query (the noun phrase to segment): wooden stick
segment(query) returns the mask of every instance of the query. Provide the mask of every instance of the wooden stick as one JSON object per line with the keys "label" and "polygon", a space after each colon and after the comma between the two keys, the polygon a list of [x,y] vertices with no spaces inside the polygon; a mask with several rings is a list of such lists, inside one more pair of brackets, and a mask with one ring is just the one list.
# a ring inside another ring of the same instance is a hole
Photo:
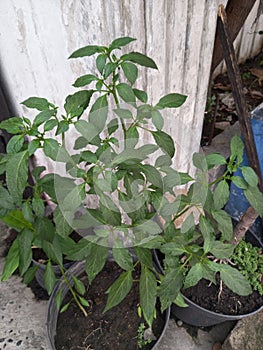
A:
{"label": "wooden stick", "polygon": [[[249,119],[249,115],[246,104],[245,97],[243,90],[241,77],[236,58],[235,53],[228,26],[226,13],[223,5],[220,4],[218,13],[219,17],[218,28],[223,51],[224,52],[228,75],[231,83],[233,95],[235,101],[237,113],[240,125],[241,134],[243,139],[249,164],[254,170],[258,176],[259,182],[259,188],[263,193],[263,184],[260,166],[257,154],[252,128]],[[239,224],[234,228],[234,234],[233,243],[236,244],[240,241],[250,227],[254,222],[258,216],[254,208],[250,207],[243,216]]]}

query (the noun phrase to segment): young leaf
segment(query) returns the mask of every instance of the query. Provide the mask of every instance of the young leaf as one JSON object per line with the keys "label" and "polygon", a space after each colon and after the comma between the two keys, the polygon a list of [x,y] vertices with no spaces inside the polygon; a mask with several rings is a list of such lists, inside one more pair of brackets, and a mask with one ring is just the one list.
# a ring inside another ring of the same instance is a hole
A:
{"label": "young leaf", "polygon": [[77,291],[80,295],[84,295],[84,294],[86,290],[84,283],[79,279],[75,276],[72,276],[74,283],[74,285]]}
{"label": "young leaf", "polygon": [[263,217],[263,193],[259,191],[258,187],[253,187],[249,186],[248,188],[244,190],[245,197],[246,197],[252,207],[255,209],[259,216]]}
{"label": "young leaf", "polygon": [[247,189],[248,187],[248,185],[246,181],[240,176],[233,176],[232,175],[231,180],[235,186],[237,186],[239,188],[243,189]]}
{"label": "young leaf", "polygon": [[258,177],[255,172],[251,167],[244,166],[243,165],[241,169],[242,173],[242,174],[246,182],[252,187],[256,187],[258,184]]}
{"label": "young leaf", "polygon": [[187,274],[184,283],[184,288],[188,288],[196,285],[203,277],[203,273],[202,264],[199,262],[192,266],[188,273]]}
{"label": "young leaf", "polygon": [[229,198],[229,187],[226,181],[221,181],[216,187],[214,193],[214,205],[216,210],[223,208],[227,202]]}
{"label": "young leaf", "polygon": [[223,165],[227,163],[226,159],[221,155],[219,154],[210,154],[206,156],[206,160],[208,169],[210,169],[215,166],[218,165]]}
{"label": "young leaf", "polygon": [[134,88],[133,89],[134,95],[135,95],[137,99],[144,103],[147,103],[148,97],[147,93],[145,91]]}
{"label": "young leaf", "polygon": [[58,123],[57,119],[53,118],[49,120],[44,124],[44,131],[47,132],[53,130],[58,124]]}
{"label": "young leaf", "polygon": [[0,129],[3,129],[7,131],[8,133],[13,134],[21,134],[24,128],[24,124],[23,123],[22,118],[18,117],[13,117],[6,120],[3,120],[0,124]]}
{"label": "young leaf", "polygon": [[162,312],[168,308],[174,301],[178,295],[183,284],[184,277],[183,270],[180,268],[176,268],[178,269],[173,269],[164,275],[159,288],[159,296],[161,304],[161,310]]}
{"label": "young leaf", "polygon": [[56,110],[54,109],[48,109],[41,111],[35,118],[33,122],[33,126],[37,127],[39,126],[50,119],[51,117],[55,115]]}
{"label": "young leaf", "polygon": [[114,39],[110,45],[109,48],[111,52],[114,49],[119,49],[119,48],[127,45],[131,42],[136,40],[136,39],[129,37],[119,37],[121,38]]}
{"label": "young leaf", "polygon": [[214,241],[212,246],[210,249],[210,251],[216,258],[221,259],[229,258],[233,253],[235,246],[232,244],[227,244],[220,241]]}
{"label": "young leaf", "polygon": [[103,74],[103,71],[106,64],[107,58],[107,54],[101,54],[97,56],[96,61],[96,66],[98,70],[101,73],[99,74]]}
{"label": "young leaf", "polygon": [[49,295],[51,294],[56,282],[56,278],[52,265],[50,261],[48,261],[48,262],[45,269],[44,276],[44,284]]}
{"label": "young leaf", "polygon": [[91,108],[89,116],[89,122],[91,122],[97,129],[97,133],[99,133],[104,129],[108,114],[108,104],[107,95],[103,95],[98,98],[94,103]]}
{"label": "young leaf", "polygon": [[142,266],[141,274],[140,279],[140,305],[142,309],[144,317],[149,326],[151,326],[154,318],[154,313],[156,301],[157,291],[157,283],[156,278],[153,273],[148,267],[144,266]]}
{"label": "young leaf", "polygon": [[[113,249],[112,250],[114,259],[116,262],[122,269],[127,270],[133,270],[133,260],[131,255],[127,249],[123,247],[113,247]],[[114,244],[118,246],[117,242]]]}
{"label": "young leaf", "polygon": [[112,110],[122,119],[129,119],[133,118],[133,116],[130,110],[122,108],[120,108]]}
{"label": "young leaf", "polygon": [[187,96],[175,93],[171,93],[167,95],[166,95],[160,99],[156,106],[158,108],[177,108],[181,106],[185,101],[187,97]]}
{"label": "young leaf", "polygon": [[43,148],[45,155],[55,161],[56,161],[58,153],[61,147],[57,140],[50,138],[48,138],[44,140]]}
{"label": "young leaf", "polygon": [[152,121],[154,125],[158,130],[162,130],[162,129],[164,125],[164,120],[161,113],[157,110],[153,110],[151,114],[152,116]]}
{"label": "young leaf", "polygon": [[70,303],[69,301],[67,304],[66,302],[65,306],[64,304],[60,311],[60,313],[62,313],[66,311],[67,311],[68,307],[69,309]]}
{"label": "young leaf", "polygon": [[142,264],[150,268],[151,268],[152,264],[152,254],[150,250],[139,246],[134,246],[133,249],[136,256],[140,262]]}
{"label": "young leaf", "polygon": [[28,284],[34,279],[36,272],[39,268],[39,266],[35,265],[36,266],[29,267],[25,274],[24,273],[23,279],[23,283]]}
{"label": "young leaf", "polygon": [[55,135],[56,135],[56,136],[66,132],[69,128],[69,122],[68,122],[65,120],[61,120],[60,122],[59,120],[57,127]]}
{"label": "young leaf", "polygon": [[122,68],[125,76],[129,82],[133,85],[137,79],[138,75],[138,70],[137,66],[132,63],[128,62],[122,62],[121,65]]}
{"label": "young leaf", "polygon": [[28,145],[28,150],[29,156],[33,155],[36,151],[37,149],[41,147],[41,144],[39,140],[37,139],[33,139],[33,141],[32,139]]}
{"label": "young leaf", "polygon": [[108,256],[108,247],[102,246],[98,244],[91,243],[90,253],[86,259],[86,267],[85,267],[88,277],[89,283],[93,283],[92,282],[97,275],[102,269],[103,268]]}
{"label": "young leaf", "polygon": [[50,103],[46,100],[48,99],[36,97],[31,97],[21,103],[22,104],[26,106],[28,108],[36,109],[40,111],[43,111],[49,109]]}
{"label": "young leaf", "polygon": [[[77,88],[78,87],[82,87],[88,85],[93,81],[97,81],[99,80],[97,76],[90,74],[86,74],[88,75],[84,75],[76,79],[76,80],[73,85],[73,86]],[[98,57],[100,57],[99,55]]]}
{"label": "young leaf", "polygon": [[19,243],[17,238],[12,244],[8,252],[8,254],[6,258],[5,263],[1,277],[1,281],[3,282],[10,278],[11,276],[19,266]]}
{"label": "young leaf", "polygon": [[14,153],[18,153],[22,148],[24,144],[24,136],[22,135],[14,135],[9,141],[6,148],[6,152],[9,154]]}
{"label": "young leaf", "polygon": [[220,267],[219,272],[220,270],[220,276],[222,280],[226,285],[229,288],[235,293],[239,295],[248,295],[252,293],[252,289],[250,284],[244,276],[237,269],[225,264],[221,264]]}
{"label": "young leaf", "polygon": [[78,296],[80,303],[85,307],[89,307],[90,305],[90,303],[88,302],[89,301],[84,298],[80,296]]}
{"label": "young leaf", "polygon": [[117,305],[124,299],[129,292],[132,286],[132,271],[130,270],[121,274],[118,278],[110,287],[107,291],[108,295],[108,298],[106,306],[104,310],[104,312],[108,311],[108,310]]}
{"label": "young leaf", "polygon": [[113,134],[118,128],[119,127],[118,120],[119,119],[115,118],[113,119],[109,122],[107,126],[108,132],[109,135]]}
{"label": "young leaf", "polygon": [[57,309],[60,310],[62,303],[62,299],[63,301],[62,296],[62,289],[60,288],[58,292],[57,292],[55,297],[56,305]]}
{"label": "young leaf", "polygon": [[153,60],[147,56],[138,52],[132,52],[128,54],[124,54],[121,58],[122,61],[128,61],[136,63],[142,66],[149,67],[149,68],[158,69],[157,66]]}
{"label": "young leaf", "polygon": [[166,155],[162,155],[158,157],[155,162],[155,167],[157,168],[165,166],[170,166],[172,164],[172,160],[171,160],[170,156]]}
{"label": "young leaf", "polygon": [[21,276],[23,276],[28,269],[32,261],[32,243],[33,235],[32,231],[28,230],[29,229],[25,229],[20,232],[18,236],[19,248],[19,271]]}
{"label": "young leaf", "polygon": [[82,57],[94,55],[96,53],[104,53],[106,49],[106,47],[102,46],[93,45],[89,45],[78,49],[72,53],[69,57],[69,59],[73,58],[77,58]]}
{"label": "young leaf", "polygon": [[72,95],[67,96],[66,101],[64,105],[64,107],[68,115],[72,117],[77,117],[79,118],[88,106],[91,98],[94,92],[94,90],[82,90],[77,92]]}
{"label": "young leaf", "polygon": [[213,218],[217,221],[219,230],[222,234],[222,238],[228,241],[229,241],[232,239],[233,231],[233,227],[231,217],[223,210],[213,210],[212,213]]}
{"label": "young leaf", "polygon": [[23,152],[16,153],[9,157],[6,166],[6,180],[7,186],[12,197],[15,203],[19,204],[21,202],[24,191],[27,183],[28,175],[28,151],[21,151]]}
{"label": "young leaf", "polygon": [[122,99],[124,102],[131,103],[135,103],[135,96],[133,90],[128,84],[124,83],[119,83],[116,87],[117,91],[119,95]]}
{"label": "young leaf", "polygon": [[[104,79],[106,79],[115,71],[117,67],[117,63],[109,62],[105,65],[104,70],[104,75],[103,73]],[[100,91],[99,88],[98,90]]]}
{"label": "young leaf", "polygon": [[173,140],[170,135],[160,130],[156,130],[158,131],[151,131],[151,133],[153,136],[158,146],[166,153],[172,158],[173,158],[175,152],[175,148]]}
{"label": "young leaf", "polygon": [[237,156],[239,162],[243,161],[242,160],[244,149],[244,145],[242,141],[238,135],[235,135],[231,140],[230,145],[231,153],[231,157],[232,157],[236,158]]}
{"label": "young leaf", "polygon": [[31,222],[27,221],[24,217],[21,211],[22,210],[17,209],[9,212],[6,216],[2,217],[1,216],[1,221],[2,221],[9,226],[19,231],[20,231],[25,228],[27,228],[33,230],[33,226],[32,226]]}

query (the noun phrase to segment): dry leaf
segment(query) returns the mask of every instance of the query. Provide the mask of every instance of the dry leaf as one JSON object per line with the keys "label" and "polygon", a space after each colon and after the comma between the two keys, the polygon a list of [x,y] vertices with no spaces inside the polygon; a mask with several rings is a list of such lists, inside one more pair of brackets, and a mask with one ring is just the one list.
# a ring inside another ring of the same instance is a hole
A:
{"label": "dry leaf", "polygon": [[253,74],[252,75],[256,76],[259,80],[259,81],[260,86],[263,79],[263,69],[253,68],[252,67],[249,71]]}

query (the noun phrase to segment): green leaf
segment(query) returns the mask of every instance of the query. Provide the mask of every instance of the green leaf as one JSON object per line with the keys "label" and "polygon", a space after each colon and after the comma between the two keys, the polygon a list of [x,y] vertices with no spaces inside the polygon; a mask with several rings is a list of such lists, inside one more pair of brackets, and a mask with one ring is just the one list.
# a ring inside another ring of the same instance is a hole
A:
{"label": "green leaf", "polygon": [[63,121],[59,121],[57,127],[55,135],[56,135],[56,136],[66,132],[69,128],[69,123],[65,120],[61,120]]}
{"label": "green leaf", "polygon": [[50,119],[51,117],[55,115],[56,110],[54,109],[47,109],[42,111],[34,118],[33,125],[34,126],[38,127],[39,126]]}
{"label": "green leaf", "polygon": [[3,129],[7,131],[8,133],[13,134],[21,134],[24,129],[24,125],[21,117],[13,117],[2,121],[0,124],[0,129]]}
{"label": "green leaf", "polygon": [[41,144],[39,140],[38,139],[35,139],[31,140],[28,146],[28,150],[29,156],[33,155],[36,151],[37,149],[41,147]]}
{"label": "green leaf", "polygon": [[195,229],[195,221],[193,213],[191,212],[186,218],[183,222],[181,228],[181,232],[184,234],[193,229],[194,227]]}
{"label": "green leaf", "polygon": [[35,265],[36,266],[29,267],[27,271],[25,273],[23,277],[23,283],[28,284],[34,279],[36,272],[39,268],[39,266]]}
{"label": "green leaf", "polygon": [[129,37],[119,37],[121,38],[114,39],[110,45],[109,48],[111,52],[114,49],[119,49],[119,48],[127,45],[131,42],[136,40],[136,39]]}
{"label": "green leaf", "polygon": [[32,261],[32,243],[33,235],[32,231],[28,230],[29,229],[25,229],[20,232],[18,236],[19,248],[19,271],[21,276],[23,276],[30,266],[30,265]]}
{"label": "green leaf", "polygon": [[89,116],[89,122],[91,122],[97,129],[97,133],[99,133],[104,129],[108,114],[108,104],[107,95],[103,95],[98,98],[94,103],[91,108]]}
{"label": "green leaf", "polygon": [[69,306],[70,306],[70,302],[69,302],[64,305],[63,306],[60,311],[60,313],[62,313],[68,310]]}
{"label": "green leaf", "polygon": [[64,106],[65,109],[68,115],[71,115],[71,117],[80,117],[88,106],[91,98],[94,92],[94,90],[82,90],[77,92],[72,95],[67,96]]}
{"label": "green leaf", "polygon": [[14,135],[9,141],[6,148],[6,152],[9,154],[14,153],[18,153],[22,148],[24,144],[24,136],[22,135]]}
{"label": "green leaf", "polygon": [[243,165],[241,169],[242,173],[242,174],[246,182],[252,187],[256,187],[258,184],[258,177],[255,172],[251,167],[244,166]]}
{"label": "green leaf", "polygon": [[223,208],[227,202],[229,198],[229,186],[225,180],[223,181],[221,181],[216,187],[214,191],[214,205],[216,210]]}
{"label": "green leaf", "polygon": [[195,167],[205,172],[208,170],[208,165],[206,159],[204,155],[199,153],[194,153],[193,156],[193,163]]}
{"label": "green leaf", "polygon": [[[97,76],[90,74],[86,74],[88,75],[84,75],[76,79],[76,80],[73,85],[73,86],[77,88],[78,87],[82,87],[88,85],[93,81],[97,81],[99,80]],[[100,57],[99,55],[98,57]]]}
{"label": "green leaf", "polygon": [[98,244],[91,243],[90,253],[87,258],[85,267],[88,277],[89,283],[93,283],[92,282],[97,275],[103,268],[107,259],[108,255],[108,247],[102,246]]}
{"label": "green leaf", "polygon": [[219,154],[214,153],[216,154],[210,154],[206,156],[206,160],[208,168],[209,169],[217,165],[225,165],[227,162],[225,158],[221,155]]}
{"label": "green leaf", "polygon": [[77,276],[72,275],[73,281],[74,281],[74,285],[77,291],[80,295],[84,295],[86,290],[86,288],[83,282],[76,277]]}
{"label": "green leaf", "polygon": [[59,152],[61,148],[60,145],[57,140],[50,138],[46,138],[48,139],[44,139],[43,149],[46,156],[50,158],[55,161],[57,160],[57,157]]}
{"label": "green leaf", "polygon": [[161,310],[162,312],[168,308],[174,301],[177,297],[183,284],[184,276],[183,271],[181,268],[177,268],[172,270],[165,274],[161,282],[161,284],[159,288],[159,296],[161,304]]}
{"label": "green leaf", "polygon": [[90,151],[85,151],[81,152],[81,161],[84,161],[90,164],[95,163],[97,162],[97,158],[96,154]]}
{"label": "green leaf", "polygon": [[185,101],[187,97],[187,96],[175,93],[170,93],[170,94],[163,96],[159,101],[156,106],[158,107],[156,108],[177,108],[181,106]]}
{"label": "green leaf", "polygon": [[152,265],[152,254],[150,250],[139,246],[134,246],[133,249],[136,256],[140,262],[142,264],[150,268]]}
{"label": "green leaf", "polygon": [[157,168],[165,166],[170,166],[172,163],[171,157],[167,155],[162,155],[158,157],[155,162],[155,167]]}
{"label": "green leaf", "polygon": [[253,187],[249,186],[248,188],[244,190],[245,197],[246,197],[252,207],[255,209],[259,216],[263,217],[263,193],[257,188],[259,187]]}
{"label": "green leaf", "polygon": [[134,95],[135,95],[137,99],[144,103],[147,103],[148,97],[147,93],[145,91],[134,88],[133,89]]}
{"label": "green leaf", "polygon": [[133,118],[133,116],[130,110],[122,108],[120,108],[112,110],[122,119],[128,119]]}
{"label": "green leaf", "polygon": [[57,119],[53,118],[49,120],[44,124],[44,130],[45,132],[53,130],[58,124],[58,123]]}
{"label": "green leaf", "polygon": [[117,246],[121,244],[116,244],[118,242],[115,242],[115,245],[118,247],[113,247],[113,249],[112,250],[114,259],[119,266],[124,270],[133,270],[133,261],[132,257],[127,248]]}
{"label": "green leaf", "polygon": [[252,289],[250,284],[244,276],[237,269],[225,264],[220,264],[220,269],[219,267],[220,275],[220,276],[222,280],[228,288],[229,288],[235,293],[239,295],[248,295],[252,293]]}
{"label": "green leaf", "polygon": [[106,62],[107,58],[107,54],[101,54],[97,56],[96,61],[96,66],[98,70],[101,73],[99,74],[103,74],[103,72]]}
{"label": "green leaf", "polygon": [[28,174],[28,151],[21,151],[23,152],[16,153],[9,157],[6,166],[6,180],[7,186],[12,197],[14,202],[18,204],[21,202],[25,188],[27,184]]}
{"label": "green leaf", "polygon": [[50,103],[46,100],[48,99],[36,97],[31,97],[21,103],[22,104],[26,106],[27,108],[31,108],[39,110],[39,111],[43,111],[49,109]]}
{"label": "green leaf", "polygon": [[0,206],[1,208],[10,209],[14,209],[15,207],[13,200],[8,191],[8,190],[1,185],[0,186]]}
{"label": "green leaf", "polygon": [[54,235],[55,233],[55,229],[51,221],[46,217],[40,217],[36,219],[35,225],[35,229],[41,239],[44,240],[51,242],[53,242]]}
{"label": "green leaf", "polygon": [[232,244],[227,244],[220,241],[214,241],[212,247],[210,248],[210,252],[218,259],[223,259],[230,258],[230,257],[233,253],[235,246]]}
{"label": "green leaf", "polygon": [[186,251],[186,249],[184,245],[178,242],[171,242],[164,244],[161,248],[161,252],[168,255],[169,254],[171,254],[173,256],[179,256],[185,253]]}
{"label": "green leaf", "polygon": [[119,127],[118,120],[119,119],[115,118],[113,119],[107,124],[108,134],[110,135],[114,133],[118,128]]}
{"label": "green leaf", "polygon": [[56,232],[63,237],[65,237],[69,235],[72,231],[72,228],[65,217],[62,213],[59,206],[58,206],[53,213],[53,219],[56,226]]}
{"label": "green leaf", "polygon": [[204,238],[204,244],[203,249],[204,247],[204,251],[206,254],[209,250],[210,252],[211,247],[214,242],[214,238],[213,240],[212,238],[214,234],[214,229],[211,223],[205,216],[202,215],[200,216],[199,225],[203,238]]}
{"label": "green leaf", "polygon": [[222,238],[228,241],[229,241],[232,239],[233,231],[233,227],[231,217],[223,210],[216,210],[218,211],[213,210],[212,213],[213,218],[217,221],[219,230],[222,234]]}
{"label": "green leaf", "polygon": [[156,130],[158,131],[151,131],[151,133],[153,136],[158,146],[166,153],[172,158],[173,158],[175,151],[174,141],[173,140],[170,135],[160,130]]}
{"label": "green leaf", "polygon": [[158,69],[157,66],[153,60],[147,56],[138,52],[132,52],[128,54],[124,54],[121,58],[122,61],[128,61],[136,63],[142,66],[149,67],[149,68]]}
{"label": "green leaf", "polygon": [[33,230],[33,226],[32,226],[31,222],[27,221],[24,217],[21,211],[22,210],[17,209],[9,212],[7,216],[1,217],[1,221],[2,221],[9,226],[19,231],[20,231],[25,228],[27,228]]}
{"label": "green leaf", "polygon": [[[79,120],[74,124],[76,129],[76,130],[80,132],[82,136],[86,139],[86,145],[83,139],[82,143],[80,145],[83,143],[83,146],[86,147],[88,141],[88,143],[89,143],[98,136],[98,132],[96,127],[93,124],[93,123],[85,121],[86,120]],[[76,142],[75,145],[74,147],[76,147]]]}
{"label": "green leaf", "polygon": [[121,98],[124,102],[131,103],[135,103],[135,96],[133,90],[128,84],[124,83],[119,83],[116,87],[118,93]]}
{"label": "green leaf", "polygon": [[151,114],[152,116],[152,121],[154,125],[158,130],[162,130],[162,129],[164,125],[164,120],[162,114],[157,110],[153,110]]}
{"label": "green leaf", "polygon": [[140,166],[141,171],[144,173],[148,181],[155,186],[159,188],[161,188],[163,187],[163,183],[162,178],[160,172],[151,165],[147,164],[144,164]]}
{"label": "green leaf", "polygon": [[241,162],[243,157],[244,147],[244,145],[241,139],[238,135],[235,135],[231,140],[230,145],[231,153],[231,157],[232,157],[236,158],[237,156],[239,162]]}
{"label": "green leaf", "polygon": [[44,200],[42,198],[38,197],[34,197],[32,200],[32,207],[36,215],[36,216],[41,217],[43,217],[45,213],[45,207]]}
{"label": "green leaf", "polygon": [[72,53],[69,57],[69,59],[73,58],[77,58],[82,57],[94,55],[96,53],[104,53],[106,49],[106,47],[102,46],[93,45],[89,45],[78,49]]}
{"label": "green leaf", "polygon": [[104,312],[108,311],[108,310],[117,305],[125,298],[131,289],[133,280],[132,279],[132,271],[127,271],[123,273],[122,273],[115,282],[111,285],[107,291],[108,295],[107,303]]}
{"label": "green leaf", "polygon": [[11,277],[11,276],[19,266],[19,244],[18,239],[15,239],[15,240],[12,244],[8,252],[8,254],[6,258],[5,263],[1,277],[1,281],[4,282],[9,278]]}
{"label": "green leaf", "polygon": [[235,186],[237,186],[239,188],[243,189],[247,189],[248,187],[248,185],[246,181],[240,176],[233,176],[232,175],[231,180]]}
{"label": "green leaf", "polygon": [[79,296],[78,297],[80,302],[83,306],[88,307],[90,306],[90,303],[88,302],[89,301],[84,298]]}
{"label": "green leaf", "polygon": [[52,265],[50,261],[48,261],[48,262],[45,269],[44,276],[44,284],[49,295],[52,293],[54,287],[56,282],[56,278]]}
{"label": "green leaf", "polygon": [[62,295],[62,289],[60,288],[58,292],[57,292],[55,297],[56,305],[57,309],[60,310],[62,303],[63,300]]}
{"label": "green leaf", "polygon": [[148,267],[144,266],[142,266],[141,274],[140,279],[140,305],[142,309],[144,318],[148,324],[150,326],[151,326],[154,318],[156,299],[157,293],[157,283],[156,278],[153,273]]}
{"label": "green leaf", "polygon": [[[104,70],[104,75],[103,73],[104,79],[106,79],[115,71],[117,67],[117,63],[109,62],[105,65]],[[101,90],[99,89],[98,89],[99,91]]]}
{"label": "green leaf", "polygon": [[137,66],[132,63],[128,62],[122,62],[121,65],[122,68],[125,76],[129,82],[133,85],[137,79],[138,75],[138,70]]}
{"label": "green leaf", "polygon": [[196,285],[203,277],[203,272],[202,265],[199,261],[199,263],[197,263],[193,266],[191,268],[187,274],[184,283],[184,288],[188,288]]}

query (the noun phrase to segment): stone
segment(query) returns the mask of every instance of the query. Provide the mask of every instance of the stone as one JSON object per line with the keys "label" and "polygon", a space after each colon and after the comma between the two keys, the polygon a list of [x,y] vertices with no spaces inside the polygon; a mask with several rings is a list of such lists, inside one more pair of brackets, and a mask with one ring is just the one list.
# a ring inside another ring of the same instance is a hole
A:
{"label": "stone", "polygon": [[262,350],[263,346],[262,347],[263,341],[263,310],[258,313],[252,316],[243,319],[239,321],[235,327],[229,335],[222,346],[222,350]]}

